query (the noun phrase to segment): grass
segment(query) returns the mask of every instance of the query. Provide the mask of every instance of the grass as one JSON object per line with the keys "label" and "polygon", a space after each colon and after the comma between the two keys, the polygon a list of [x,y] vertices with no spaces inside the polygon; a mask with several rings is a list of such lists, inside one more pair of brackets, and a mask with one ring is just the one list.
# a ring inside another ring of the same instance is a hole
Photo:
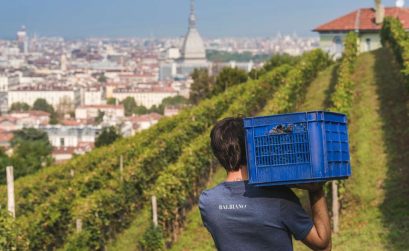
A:
{"label": "grass", "polygon": [[150,217],[151,215],[149,211],[151,207],[145,208],[140,211],[135,219],[126,230],[121,233],[120,235],[107,246],[107,250],[112,251],[138,251],[138,237],[140,237],[150,225],[150,221],[151,221]]}
{"label": "grass", "polygon": [[346,183],[345,202],[342,206],[341,225],[340,232],[333,239],[333,250],[385,250],[384,242],[386,229],[383,228],[382,221],[382,213],[379,207],[383,200],[384,196],[384,192],[382,188],[382,183],[386,176],[386,151],[383,140],[383,130],[382,132],[383,121],[378,111],[381,105],[377,96],[377,91],[376,78],[374,70],[376,60],[375,53],[364,53],[358,59],[357,66],[353,78],[355,85],[355,91],[349,127],[350,133],[350,141],[352,168],[352,176]]}
{"label": "grass", "polygon": [[[375,53],[376,58],[375,71],[376,75],[377,93],[381,104],[379,112],[383,120],[384,143],[387,150],[387,174],[382,186],[385,191],[385,198],[380,208],[382,213],[382,222],[384,227],[388,230],[387,235],[387,242],[386,246],[387,250],[409,250],[409,154],[409,100],[408,83],[402,78],[398,66],[389,50],[382,50]],[[386,65],[382,62],[392,62]]]}

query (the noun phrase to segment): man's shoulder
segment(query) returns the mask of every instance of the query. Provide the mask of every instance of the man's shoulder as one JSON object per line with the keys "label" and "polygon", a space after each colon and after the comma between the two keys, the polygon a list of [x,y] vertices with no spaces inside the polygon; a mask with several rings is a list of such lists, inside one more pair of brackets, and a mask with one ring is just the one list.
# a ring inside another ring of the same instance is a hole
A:
{"label": "man's shoulder", "polygon": [[221,183],[209,189],[203,190],[199,197],[199,209],[202,211],[206,207],[213,202],[214,202],[213,198],[220,196],[220,195],[222,192],[223,187],[222,186],[223,183]]}
{"label": "man's shoulder", "polygon": [[200,201],[206,200],[209,197],[219,194],[222,192],[222,187],[223,183],[221,183],[211,188],[207,189],[203,191],[202,192],[199,198],[199,202]]}

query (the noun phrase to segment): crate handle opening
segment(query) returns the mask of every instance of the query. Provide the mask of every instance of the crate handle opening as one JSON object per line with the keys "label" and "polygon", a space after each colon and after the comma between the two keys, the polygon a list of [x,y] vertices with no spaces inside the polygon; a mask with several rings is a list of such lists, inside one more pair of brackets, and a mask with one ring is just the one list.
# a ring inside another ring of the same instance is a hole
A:
{"label": "crate handle opening", "polygon": [[294,126],[292,125],[278,125],[274,127],[269,131],[269,135],[270,135],[287,134],[292,133],[294,128]]}

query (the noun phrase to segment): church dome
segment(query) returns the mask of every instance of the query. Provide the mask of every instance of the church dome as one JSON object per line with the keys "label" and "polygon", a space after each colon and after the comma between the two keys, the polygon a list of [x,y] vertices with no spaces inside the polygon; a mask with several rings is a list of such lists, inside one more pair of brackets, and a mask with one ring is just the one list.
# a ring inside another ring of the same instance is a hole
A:
{"label": "church dome", "polygon": [[206,59],[206,52],[203,40],[198,31],[196,27],[196,17],[195,13],[194,0],[191,0],[191,11],[189,19],[189,28],[187,33],[185,37],[183,45],[181,49],[182,59],[187,60],[198,60],[196,59],[202,60]]}
{"label": "church dome", "polygon": [[190,27],[184,41],[182,48],[182,57],[185,59],[205,59],[206,57],[206,52],[203,40],[198,31],[195,27]]}

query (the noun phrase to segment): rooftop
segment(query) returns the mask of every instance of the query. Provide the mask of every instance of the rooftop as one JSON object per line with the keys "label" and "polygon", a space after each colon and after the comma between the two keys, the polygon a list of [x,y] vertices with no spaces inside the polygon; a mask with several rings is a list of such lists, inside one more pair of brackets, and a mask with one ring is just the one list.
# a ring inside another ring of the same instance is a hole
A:
{"label": "rooftop", "polygon": [[[375,19],[376,13],[375,9],[371,8],[361,8],[341,17],[335,19],[329,22],[319,26],[312,31],[319,32],[344,31],[379,31],[383,26],[375,23]],[[409,30],[409,8],[389,7],[385,7],[385,17],[394,17],[400,19],[405,29]]]}

